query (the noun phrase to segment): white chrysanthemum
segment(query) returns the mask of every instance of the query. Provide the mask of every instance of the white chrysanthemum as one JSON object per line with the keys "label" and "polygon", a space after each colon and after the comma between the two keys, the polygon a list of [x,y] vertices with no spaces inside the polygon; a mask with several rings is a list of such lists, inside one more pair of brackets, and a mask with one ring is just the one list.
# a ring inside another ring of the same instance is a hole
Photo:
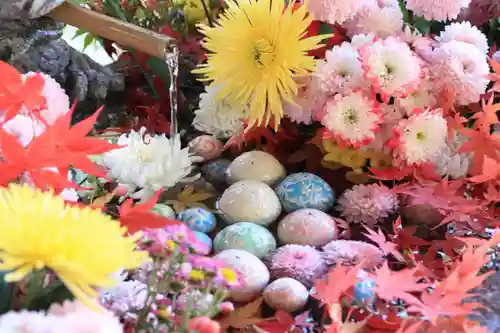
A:
{"label": "white chrysanthemum", "polygon": [[176,136],[170,139],[162,135],[151,136],[145,133],[146,129],[142,127],[139,132],[132,131],[128,134],[124,134],[118,139],[118,144],[125,147],[116,149],[103,155],[102,161],[103,165],[109,169],[109,176],[118,182],[129,187],[130,191],[134,191],[138,188],[142,189],[133,195],[133,197],[142,198],[147,198],[154,194],[157,190],[170,188],[181,182],[188,182],[193,180],[197,177],[189,177],[192,171],[192,163],[200,161],[200,158],[193,156],[189,153],[188,148],[181,149],[180,137]]}
{"label": "white chrysanthemum", "polygon": [[393,36],[402,30],[403,24],[403,15],[398,4],[391,1],[387,1],[384,3],[378,4],[375,0],[373,4],[365,6],[356,14],[352,20],[348,21],[345,25],[348,35],[351,36],[364,33],[372,33],[379,37],[384,37]]}
{"label": "white chrysanthemum", "polygon": [[466,177],[472,158],[472,154],[468,153],[460,153],[458,152],[460,148],[467,140],[467,138],[456,132],[443,148],[436,157],[434,161],[437,173],[444,177],[449,176],[450,178],[457,179]]}
{"label": "white chrysanthemum", "polygon": [[55,323],[47,318],[44,313],[40,312],[29,312],[25,310],[19,312],[14,312],[12,311],[0,316],[0,332],[5,333],[44,333],[51,332],[52,328],[51,326]]}
{"label": "white chrysanthemum", "polygon": [[446,43],[452,41],[458,41],[474,45],[481,51],[485,54],[487,54],[489,49],[488,42],[486,37],[479,29],[474,26],[472,26],[470,22],[464,21],[466,22],[456,22],[446,26],[445,27],[444,31],[441,32],[439,37],[435,38],[441,43]]}
{"label": "white chrysanthemum", "polygon": [[200,94],[199,109],[195,111],[195,117],[192,123],[193,127],[200,131],[213,135],[219,138],[227,138],[242,132],[244,125],[245,111],[228,103],[225,99],[217,99],[216,96],[222,88],[219,86],[207,86],[205,93]]}
{"label": "white chrysanthemum", "polygon": [[408,94],[407,96],[399,98],[395,101],[405,110],[406,114],[411,114],[415,108],[416,109],[434,108],[436,104],[436,98],[435,94],[434,87],[431,82],[423,80],[416,90]]}
{"label": "white chrysanthemum", "polygon": [[378,40],[371,44],[360,48],[360,53],[366,76],[372,83],[376,90],[382,94],[390,96],[400,93],[407,93],[414,88],[419,81],[421,71],[419,61],[409,48],[407,44],[393,37],[389,37],[384,40]]}
{"label": "white chrysanthemum", "polygon": [[25,147],[29,145],[34,138],[39,136],[45,131],[45,127],[38,119],[34,119],[34,115],[28,116],[29,115],[18,114],[3,124],[2,128],[9,134],[17,137],[19,142]]}
{"label": "white chrysanthemum", "polygon": [[489,81],[487,77],[490,69],[487,60],[486,55],[473,45],[458,41],[451,41],[440,45],[432,54],[431,73],[436,77],[435,82],[439,84],[439,88],[446,88],[453,91],[456,102],[460,105],[467,105],[479,101],[480,97],[486,90]]}
{"label": "white chrysanthemum", "polygon": [[343,97],[339,95],[327,101],[325,109],[325,115],[321,122],[334,136],[355,146],[366,145],[375,138],[375,134],[379,127],[382,120],[381,112],[376,108],[376,102],[366,98],[361,92],[356,92]]}
{"label": "white chrysanthemum", "polygon": [[326,94],[333,95],[337,93],[346,93],[350,90],[363,86],[363,71],[357,50],[350,44],[345,42],[344,42],[339,46],[335,46],[325,54],[325,62],[319,66],[316,74],[321,88]]}
{"label": "white chrysanthemum", "polygon": [[396,158],[404,162],[409,165],[416,165],[434,161],[436,157],[446,144],[447,130],[447,123],[441,114],[439,110],[424,110],[426,111],[416,113],[409,118],[400,122],[396,129],[399,136],[399,141],[395,151]]}
{"label": "white chrysanthemum", "polygon": [[56,119],[65,114],[69,112],[70,106],[69,98],[66,93],[64,89],[50,76],[43,73],[38,73],[30,72],[23,75],[26,77],[37,76],[41,76],[44,80],[43,96],[45,97],[46,103],[46,109],[40,111],[39,113],[42,118],[50,125],[54,123]]}

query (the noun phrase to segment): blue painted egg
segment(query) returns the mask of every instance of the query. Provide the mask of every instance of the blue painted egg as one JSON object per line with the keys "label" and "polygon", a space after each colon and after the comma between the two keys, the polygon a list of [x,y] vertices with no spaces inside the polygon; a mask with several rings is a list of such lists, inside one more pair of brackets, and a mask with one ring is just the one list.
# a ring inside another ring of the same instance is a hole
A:
{"label": "blue painted egg", "polygon": [[358,304],[363,305],[372,305],[375,300],[375,283],[373,279],[365,278],[355,284],[353,293],[354,299]]}
{"label": "blue painted egg", "polygon": [[282,181],[278,185],[275,190],[282,204],[284,210],[289,213],[304,208],[311,208],[326,212],[332,208],[334,204],[334,191],[322,178],[310,173],[296,173],[288,176]]}
{"label": "blue painted egg", "polygon": [[202,232],[198,231],[193,231],[198,241],[206,245],[207,249],[204,253],[202,253],[200,254],[207,255],[211,252],[212,248],[212,241],[210,237],[206,234]]}
{"label": "blue painted egg", "polygon": [[205,164],[201,168],[201,172],[205,180],[212,184],[216,189],[223,191],[227,187],[226,176],[226,172],[228,168],[232,161],[225,159],[218,159]]}
{"label": "blue painted egg", "polygon": [[183,211],[178,215],[178,219],[186,224],[191,230],[206,233],[210,232],[215,229],[216,225],[216,218],[214,214],[207,210],[202,208],[190,208]]}

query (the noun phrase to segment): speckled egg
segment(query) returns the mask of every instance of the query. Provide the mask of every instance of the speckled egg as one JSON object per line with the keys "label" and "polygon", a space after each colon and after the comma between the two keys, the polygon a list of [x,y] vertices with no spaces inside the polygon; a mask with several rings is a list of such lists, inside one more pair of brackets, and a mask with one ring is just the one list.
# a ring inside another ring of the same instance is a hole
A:
{"label": "speckled egg", "polygon": [[202,157],[205,161],[214,159],[220,156],[222,152],[224,144],[218,139],[212,136],[208,135],[201,135],[191,140],[188,144],[189,151],[195,155]]}
{"label": "speckled egg", "polygon": [[237,249],[244,250],[253,254],[261,259],[266,257],[268,254],[276,249],[276,240],[270,231],[263,227],[253,223],[243,222],[239,222],[225,228],[218,233],[214,239],[213,244],[215,253],[216,253],[229,249]]}
{"label": "speckled egg", "polygon": [[303,284],[296,280],[291,278],[279,278],[266,287],[263,294],[264,300],[271,308],[288,312],[294,312],[304,307],[307,302],[309,295],[307,288]]}
{"label": "speckled egg", "polygon": [[278,224],[278,237],[280,241],[285,244],[295,244],[315,246],[323,246],[337,237],[337,227],[334,219],[329,215],[317,209],[299,209],[285,216]]}
{"label": "speckled egg", "polygon": [[260,151],[250,151],[242,154],[235,159],[233,161],[227,170],[227,182],[230,184],[243,180],[252,180],[261,181],[271,186],[273,186],[286,176],[286,171],[282,164],[272,155],[266,152]]}
{"label": "speckled egg", "polygon": [[232,162],[227,159],[217,159],[204,164],[201,168],[201,172],[204,178],[213,185],[216,189],[221,191],[225,190],[228,186],[226,180],[226,172],[229,166]]}
{"label": "speckled egg", "polygon": [[166,217],[170,219],[176,219],[176,214],[172,207],[169,206],[164,204],[156,204],[153,208],[152,210],[162,216]]}
{"label": "speckled egg", "polygon": [[203,251],[202,255],[207,255],[211,252],[212,248],[212,239],[206,234],[202,232],[198,231],[193,231],[198,241],[206,245],[206,251]]}
{"label": "speckled egg", "polygon": [[224,219],[229,223],[235,223],[244,221],[266,226],[276,220],[281,213],[281,204],[278,197],[271,187],[263,182],[250,180],[243,180],[235,183],[225,190],[217,204],[220,212]]}
{"label": "speckled egg", "polygon": [[189,208],[178,214],[178,219],[186,224],[191,230],[206,233],[210,232],[215,229],[216,225],[216,218],[214,214],[207,210],[202,208]]}
{"label": "speckled egg", "polygon": [[334,204],[334,191],[322,178],[310,173],[296,173],[288,176],[282,181],[280,182],[276,188],[276,192],[281,201],[284,210],[289,213],[302,208],[312,208],[324,211],[330,210]]}
{"label": "speckled egg", "polygon": [[246,251],[235,249],[228,249],[219,253],[214,257],[229,267],[240,273],[243,281],[243,287],[231,291],[231,296],[235,302],[248,302],[254,299],[260,295],[261,291],[265,288],[269,281],[270,277],[269,271],[262,261],[254,255]]}

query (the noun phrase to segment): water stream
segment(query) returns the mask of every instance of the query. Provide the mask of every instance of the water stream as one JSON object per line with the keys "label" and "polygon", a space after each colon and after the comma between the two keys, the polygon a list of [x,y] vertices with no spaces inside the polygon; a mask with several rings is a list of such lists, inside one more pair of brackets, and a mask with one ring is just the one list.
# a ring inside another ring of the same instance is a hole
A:
{"label": "water stream", "polygon": [[171,52],[168,52],[165,60],[169,70],[170,78],[169,96],[170,98],[170,137],[173,138],[178,134],[178,118],[177,120],[178,112],[178,86],[179,62],[179,52],[178,48],[174,46]]}

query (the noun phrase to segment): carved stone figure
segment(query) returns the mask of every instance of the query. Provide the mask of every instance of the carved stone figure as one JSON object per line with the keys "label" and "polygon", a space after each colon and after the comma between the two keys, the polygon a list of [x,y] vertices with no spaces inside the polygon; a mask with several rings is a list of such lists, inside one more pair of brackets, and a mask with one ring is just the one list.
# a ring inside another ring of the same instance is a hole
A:
{"label": "carved stone figure", "polygon": [[88,107],[84,109],[94,108],[84,113],[95,111],[95,107],[102,105],[109,92],[124,90],[124,77],[109,67],[100,65],[84,54],[72,48],[61,38],[63,25],[43,16],[65,1],[61,0],[9,0],[0,2],[0,59],[9,63],[22,72],[37,71],[44,72],[55,78],[66,90],[71,99],[80,101]]}

